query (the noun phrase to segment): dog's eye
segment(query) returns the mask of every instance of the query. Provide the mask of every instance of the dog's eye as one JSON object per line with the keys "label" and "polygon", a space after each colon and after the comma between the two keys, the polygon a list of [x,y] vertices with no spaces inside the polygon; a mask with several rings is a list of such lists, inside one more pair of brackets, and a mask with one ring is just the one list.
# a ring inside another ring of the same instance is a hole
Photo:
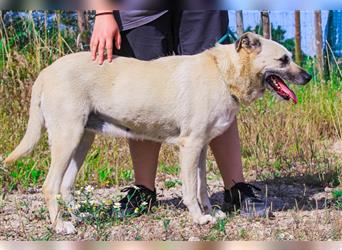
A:
{"label": "dog's eye", "polygon": [[286,66],[288,63],[289,65],[290,59],[287,55],[284,55],[284,56],[278,59],[278,62],[279,60],[282,64],[282,66]]}

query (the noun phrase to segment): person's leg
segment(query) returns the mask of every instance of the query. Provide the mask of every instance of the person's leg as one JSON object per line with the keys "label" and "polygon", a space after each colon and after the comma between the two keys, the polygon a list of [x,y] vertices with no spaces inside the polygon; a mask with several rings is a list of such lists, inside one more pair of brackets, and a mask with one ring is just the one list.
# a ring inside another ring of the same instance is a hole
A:
{"label": "person's leg", "polygon": [[129,146],[132,159],[134,172],[135,176],[135,185],[141,185],[151,190],[155,190],[155,181],[158,162],[159,151],[162,144],[155,142],[146,140],[142,141],[133,140],[129,140]]}
{"label": "person's leg", "polygon": [[228,11],[209,10],[205,11],[201,10],[199,11],[184,11],[178,12],[178,16],[174,22],[174,39],[175,37],[174,48],[175,52],[180,55],[191,55],[199,53],[205,50],[215,46],[216,42],[224,35],[227,33],[228,27]]}
{"label": "person's leg", "polygon": [[[145,25],[126,31],[122,32],[122,45],[120,51],[115,51],[115,54],[128,57],[133,57],[142,60],[150,60],[165,56],[170,54],[170,34],[171,32],[169,28],[170,24],[170,14],[166,13],[154,21]],[[155,181],[159,152],[161,144],[156,142],[145,140],[129,140],[129,146],[132,159],[135,178],[135,185],[145,187],[152,191],[155,191]]]}
{"label": "person's leg", "polygon": [[236,183],[240,182],[244,182],[242,167],[241,155],[240,148],[240,143],[237,124],[236,118],[227,131],[222,134],[211,141],[210,146],[221,173],[224,183],[225,189],[230,189]]}

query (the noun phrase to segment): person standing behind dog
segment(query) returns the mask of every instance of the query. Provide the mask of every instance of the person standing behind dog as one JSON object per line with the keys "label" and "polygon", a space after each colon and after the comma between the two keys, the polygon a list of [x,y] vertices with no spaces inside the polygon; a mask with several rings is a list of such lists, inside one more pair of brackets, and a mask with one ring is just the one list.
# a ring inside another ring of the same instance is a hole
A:
{"label": "person standing behind dog", "polygon": [[[214,46],[216,42],[227,32],[228,24],[228,11],[177,11],[167,10],[163,11],[149,10],[135,10],[114,12],[106,10],[97,10],[91,42],[92,59],[96,60],[98,52],[98,60],[101,65],[105,59],[105,49],[107,53],[107,59],[110,63],[113,59],[112,54],[128,57],[132,57],[142,60],[152,60],[160,57],[172,55],[191,55],[199,53]],[[250,216],[251,206],[258,215],[265,215],[267,203],[254,191],[259,189],[246,183],[243,176],[239,137],[236,118],[230,128],[223,134],[211,141],[210,146],[223,178],[225,190],[223,207],[227,210],[241,209],[242,214]],[[122,211],[131,214],[145,202],[151,207],[156,204],[156,195],[155,182],[159,151],[162,144],[146,140],[142,141],[129,140],[129,145],[135,176],[135,185],[124,189],[128,193],[120,202]]]}

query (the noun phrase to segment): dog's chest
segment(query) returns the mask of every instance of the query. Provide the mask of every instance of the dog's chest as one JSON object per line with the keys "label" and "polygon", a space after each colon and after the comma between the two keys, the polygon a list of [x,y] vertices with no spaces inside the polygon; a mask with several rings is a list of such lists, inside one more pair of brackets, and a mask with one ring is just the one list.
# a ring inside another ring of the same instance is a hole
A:
{"label": "dog's chest", "polygon": [[213,138],[223,133],[230,127],[236,116],[239,110],[239,106],[235,104],[233,105],[228,105],[228,108],[223,109],[222,111],[217,114],[217,115],[213,120],[212,126],[210,130]]}

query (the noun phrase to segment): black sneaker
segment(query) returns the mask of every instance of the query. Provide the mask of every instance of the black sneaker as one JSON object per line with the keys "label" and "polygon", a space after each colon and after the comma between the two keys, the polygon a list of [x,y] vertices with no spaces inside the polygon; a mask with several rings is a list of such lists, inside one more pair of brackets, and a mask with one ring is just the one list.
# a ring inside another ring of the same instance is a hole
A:
{"label": "black sneaker", "polygon": [[132,216],[134,217],[139,216],[144,213],[146,213],[150,211],[152,207],[156,205],[156,190],[152,191],[144,186],[142,185],[137,185],[135,186],[127,187],[121,190],[121,192],[127,192],[126,196],[119,201],[120,209],[118,217],[122,218]]}
{"label": "black sneaker", "polygon": [[261,192],[261,189],[253,185],[242,182],[238,182],[231,189],[225,190],[224,197],[224,209],[230,212],[241,210],[240,211],[241,216],[252,218],[253,217],[265,217],[268,213],[268,206],[267,201],[255,193],[254,190]]}

